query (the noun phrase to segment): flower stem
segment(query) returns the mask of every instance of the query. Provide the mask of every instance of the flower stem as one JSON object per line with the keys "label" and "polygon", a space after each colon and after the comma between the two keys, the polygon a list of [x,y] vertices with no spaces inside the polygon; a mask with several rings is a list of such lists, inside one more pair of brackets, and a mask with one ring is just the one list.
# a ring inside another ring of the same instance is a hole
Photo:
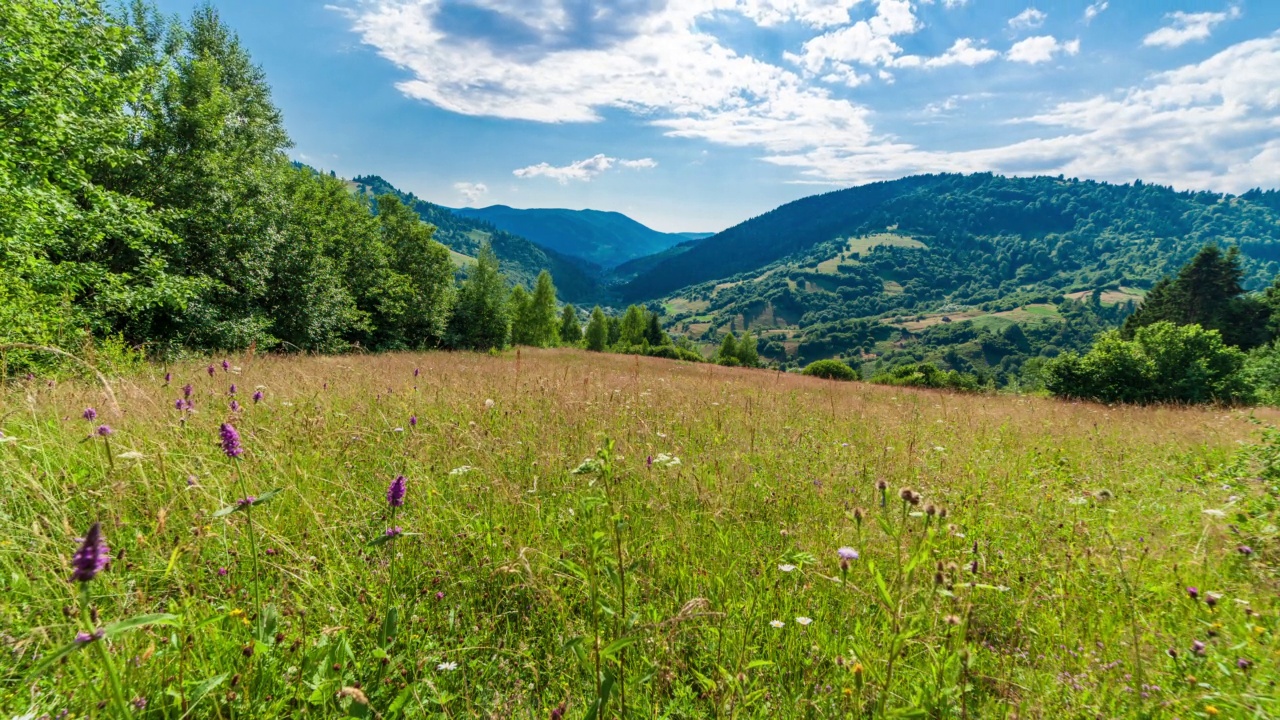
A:
{"label": "flower stem", "polygon": [[[95,647],[99,661],[107,677],[112,698],[121,717],[128,717],[130,713],[112,660],[106,647],[104,638],[95,638],[91,642]],[[88,583],[81,583],[81,619],[91,636],[98,630],[93,626],[89,613],[90,599]]]}
{"label": "flower stem", "polygon": [[[255,636],[260,636],[263,620],[259,576],[259,566],[254,529],[251,516],[252,503],[244,508],[253,568],[253,583],[255,607],[255,621],[258,626]],[[248,497],[247,489],[238,459],[233,459],[234,465],[243,499]]]}

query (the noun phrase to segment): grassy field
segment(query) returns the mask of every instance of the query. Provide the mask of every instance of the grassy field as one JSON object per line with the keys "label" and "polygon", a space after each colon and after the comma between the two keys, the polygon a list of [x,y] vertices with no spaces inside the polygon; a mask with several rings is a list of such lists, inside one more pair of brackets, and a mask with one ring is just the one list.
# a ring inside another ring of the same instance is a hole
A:
{"label": "grassy field", "polygon": [[[1248,412],[1220,409],[1110,408],[1025,397],[941,394],[627,356],[525,350],[520,355],[422,354],[321,358],[232,357],[228,369],[194,363],[136,373],[113,381],[117,413],[99,385],[33,380],[8,386],[0,405],[0,628],[7,652],[0,664],[0,712],[6,717],[270,718],[282,716],[412,718],[1117,718],[1276,717],[1280,657],[1274,457]],[[78,540],[98,521],[114,560],[90,582],[70,582]],[[232,460],[219,443],[224,421],[236,427],[244,453]],[[389,507],[388,486],[398,474],[407,477],[404,507]],[[194,408],[174,409],[189,382]]]}

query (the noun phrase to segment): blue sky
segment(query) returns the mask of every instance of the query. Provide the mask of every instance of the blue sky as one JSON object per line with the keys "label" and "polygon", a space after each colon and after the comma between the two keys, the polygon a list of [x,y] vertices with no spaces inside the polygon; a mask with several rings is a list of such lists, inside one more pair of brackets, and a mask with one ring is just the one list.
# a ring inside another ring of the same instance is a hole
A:
{"label": "blue sky", "polygon": [[[377,174],[436,203],[614,209],[667,232],[718,230],[807,194],[922,172],[989,170],[1009,174],[1060,174],[1126,183],[1136,178],[1177,187],[1232,192],[1280,183],[1280,3],[1270,0],[720,0],[254,0],[213,1],[267,73],[301,160],[341,175]],[[192,0],[159,0],[163,12],[187,14]]]}

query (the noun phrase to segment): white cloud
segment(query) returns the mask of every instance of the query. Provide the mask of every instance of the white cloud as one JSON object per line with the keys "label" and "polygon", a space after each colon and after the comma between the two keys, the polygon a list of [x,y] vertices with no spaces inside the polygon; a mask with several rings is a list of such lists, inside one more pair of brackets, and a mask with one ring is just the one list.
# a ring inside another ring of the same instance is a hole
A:
{"label": "white cloud", "polygon": [[1100,0],[1086,7],[1083,18],[1085,23],[1088,24],[1103,12],[1107,10],[1109,6],[1108,0]]}
{"label": "white cloud", "polygon": [[1008,22],[1008,26],[1014,30],[1033,29],[1042,26],[1047,18],[1047,14],[1035,8],[1030,7],[1012,18]]}
{"label": "white cloud", "polygon": [[616,166],[629,169],[650,169],[657,166],[657,162],[651,158],[645,158],[634,160],[612,158],[601,153],[592,157],[562,166],[553,166],[545,162],[514,170],[513,174],[518,178],[527,179],[538,177],[545,177],[553,179],[563,184],[573,180],[586,182]]}
{"label": "white cloud", "polygon": [[894,61],[894,65],[900,67],[916,67],[935,68],[953,65],[973,66],[988,62],[998,57],[1000,53],[994,50],[975,43],[971,38],[962,38],[955,41],[951,47],[941,55],[930,58],[923,58],[913,55],[903,56]]}
{"label": "white cloud", "polygon": [[1050,61],[1058,54],[1074,55],[1078,54],[1080,47],[1079,39],[1062,43],[1052,36],[1033,36],[1014,44],[1007,53],[1007,57],[1010,61],[1031,64],[1037,64]]}
{"label": "white cloud", "polygon": [[850,10],[863,0],[733,0],[725,9],[740,13],[760,26],[767,27],[794,20],[815,27],[827,27],[847,24],[850,19]]}
{"label": "white cloud", "polygon": [[911,0],[878,0],[876,15],[872,17],[813,38],[804,43],[800,54],[785,53],[785,57],[810,73],[818,73],[829,66],[842,76],[853,74],[852,65],[878,66],[892,63],[903,50],[893,40],[894,36],[913,33],[922,26],[914,15]]}
{"label": "white cloud", "polygon": [[490,191],[484,183],[460,182],[453,183],[454,190],[462,197],[463,197],[468,205],[474,205]]}
{"label": "white cloud", "polygon": [[1165,16],[1173,22],[1143,37],[1143,45],[1171,48],[1179,47],[1190,42],[1204,40],[1209,38],[1215,26],[1230,19],[1238,19],[1242,13],[1237,5],[1224,12],[1205,12],[1197,13],[1175,12]]}

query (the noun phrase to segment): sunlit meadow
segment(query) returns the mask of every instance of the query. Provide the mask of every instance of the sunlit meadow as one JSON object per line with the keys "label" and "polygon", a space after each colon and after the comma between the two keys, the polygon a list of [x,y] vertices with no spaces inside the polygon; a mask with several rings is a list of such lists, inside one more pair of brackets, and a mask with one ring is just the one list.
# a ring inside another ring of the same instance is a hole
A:
{"label": "sunlit meadow", "polygon": [[942,394],[616,355],[527,350],[496,356],[446,353],[318,358],[237,357],[132,371],[112,380],[110,396],[97,382],[33,378],[10,385],[0,400],[0,694],[3,717],[266,718],[288,716],[562,718],[1112,718],[1277,717],[1280,655],[1276,445],[1265,438],[1271,410],[1112,408],[1023,397]]}

